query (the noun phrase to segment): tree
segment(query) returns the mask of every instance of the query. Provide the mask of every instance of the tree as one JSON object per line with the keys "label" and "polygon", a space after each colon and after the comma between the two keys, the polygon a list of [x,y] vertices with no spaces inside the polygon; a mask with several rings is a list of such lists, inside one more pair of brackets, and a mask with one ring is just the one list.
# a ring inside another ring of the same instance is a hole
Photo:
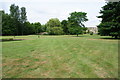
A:
{"label": "tree", "polygon": [[83,33],[83,31],[82,27],[77,26],[73,26],[69,28],[69,30],[70,34],[74,35],[75,33],[78,37],[78,35]]}
{"label": "tree", "polygon": [[46,30],[47,26],[45,25],[41,25],[41,32],[46,32]]}
{"label": "tree", "polygon": [[11,17],[16,19],[18,22],[20,19],[20,13],[19,6],[15,6],[15,4],[12,4],[10,7],[10,13]]}
{"label": "tree", "polygon": [[20,20],[22,24],[22,36],[23,34],[24,24],[27,20],[26,12],[26,8],[24,7],[22,7],[21,10],[21,16]]}
{"label": "tree", "polygon": [[[19,10],[19,6],[17,6],[14,4],[13,3],[10,7],[10,14],[8,14],[3,11],[2,14],[2,31],[3,31],[2,35],[19,35],[23,34],[21,35],[26,34],[34,34],[32,33],[36,31],[35,30],[33,26],[31,26],[33,25],[28,22],[26,22],[27,20],[26,12],[26,8],[24,7],[21,8],[21,10]],[[23,28],[24,26],[24,30]]]}
{"label": "tree", "polygon": [[10,18],[12,17],[8,14],[6,14],[3,10],[2,15],[2,35],[12,35],[16,34],[15,30],[16,32],[16,26],[14,24],[14,18]]}
{"label": "tree", "polygon": [[41,25],[41,23],[39,22],[34,23],[32,24],[35,29],[35,34],[37,34],[41,32],[42,32]]}
{"label": "tree", "polygon": [[70,12],[70,17],[68,17],[68,22],[69,32],[72,34],[76,34],[78,37],[78,34],[82,34],[84,31],[85,26],[84,26],[83,22],[89,21],[88,20],[86,14],[88,13],[82,12],[72,12],[71,14]]}
{"label": "tree", "polygon": [[[10,14],[11,18],[15,19],[12,21],[12,24],[13,22],[16,27],[16,31],[17,35],[19,34],[21,29],[20,28],[20,21],[19,23],[20,19],[20,13],[19,6],[15,6],[15,4],[12,4],[10,7]],[[18,30],[19,30],[19,31],[18,32]]]}
{"label": "tree", "polygon": [[24,23],[24,27],[25,26],[23,30],[24,35],[33,34],[35,33],[35,27],[34,27],[32,23],[31,25],[31,23],[27,21],[27,22]]}
{"label": "tree", "polygon": [[[46,30],[49,34],[53,35],[57,35],[59,33],[55,34],[57,33],[53,31],[56,30],[60,32],[64,31],[63,30],[62,28],[61,30],[61,24],[59,20],[60,19],[54,18],[50,19],[46,24],[47,28]],[[54,27],[55,27],[55,28],[54,29]]]}
{"label": "tree", "polygon": [[52,27],[51,29],[51,33],[49,34],[56,35],[62,35],[64,33],[62,28],[60,27]]}
{"label": "tree", "polygon": [[61,25],[65,34],[68,34],[69,33],[68,26],[68,21],[67,20],[63,20],[61,23]]}
{"label": "tree", "polygon": [[100,12],[101,16],[98,16],[98,18],[102,18],[102,20],[100,24],[98,26],[98,30],[100,35],[103,36],[111,36],[115,38],[116,38],[120,37],[120,2],[106,2],[108,3],[104,6],[103,6],[101,11]]}
{"label": "tree", "polygon": [[83,33],[86,34],[86,31],[89,29],[87,27],[83,27]]}
{"label": "tree", "polygon": [[53,18],[49,19],[49,20],[46,25],[48,26],[46,27],[60,27],[61,25],[61,24],[58,18]]}

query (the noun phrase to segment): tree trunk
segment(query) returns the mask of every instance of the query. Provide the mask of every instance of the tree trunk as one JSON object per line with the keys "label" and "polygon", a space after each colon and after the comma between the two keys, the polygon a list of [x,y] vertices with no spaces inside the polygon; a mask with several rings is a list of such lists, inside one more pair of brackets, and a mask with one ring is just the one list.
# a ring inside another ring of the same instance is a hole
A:
{"label": "tree trunk", "polygon": [[23,28],[24,24],[23,22],[22,29],[22,37],[23,35]]}
{"label": "tree trunk", "polygon": [[78,38],[78,33],[77,36]]}
{"label": "tree trunk", "polygon": [[119,36],[115,36],[115,39],[119,38],[117,37]]}

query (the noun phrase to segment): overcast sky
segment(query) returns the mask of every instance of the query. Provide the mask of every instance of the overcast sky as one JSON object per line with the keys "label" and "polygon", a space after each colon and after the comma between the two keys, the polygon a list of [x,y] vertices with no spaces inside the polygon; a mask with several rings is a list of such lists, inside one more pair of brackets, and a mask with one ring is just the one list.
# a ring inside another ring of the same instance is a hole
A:
{"label": "overcast sky", "polygon": [[87,14],[87,18],[88,16],[89,21],[85,22],[85,26],[88,27],[95,27],[99,24],[101,19],[97,19],[99,18],[95,17],[100,15],[99,13],[101,9],[101,7],[105,5],[105,0],[3,0],[1,1],[0,2],[0,10],[5,10],[6,13],[9,13],[9,6],[12,4],[18,5],[20,7],[26,7],[27,15],[27,19],[32,23],[37,22],[41,22],[39,23],[44,24],[51,18],[57,18],[61,21],[65,19],[67,20],[68,16],[69,18],[69,13],[76,11],[81,12],[79,11],[86,12]]}

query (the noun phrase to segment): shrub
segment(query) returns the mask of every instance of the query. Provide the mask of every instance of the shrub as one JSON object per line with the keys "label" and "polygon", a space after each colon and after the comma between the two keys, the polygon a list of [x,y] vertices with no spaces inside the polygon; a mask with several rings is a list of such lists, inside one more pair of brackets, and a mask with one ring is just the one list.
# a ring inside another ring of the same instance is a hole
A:
{"label": "shrub", "polygon": [[90,35],[93,35],[93,32],[90,32]]}
{"label": "shrub", "polygon": [[60,27],[53,27],[52,29],[51,27],[49,34],[54,35],[60,35],[64,34],[63,29]]}

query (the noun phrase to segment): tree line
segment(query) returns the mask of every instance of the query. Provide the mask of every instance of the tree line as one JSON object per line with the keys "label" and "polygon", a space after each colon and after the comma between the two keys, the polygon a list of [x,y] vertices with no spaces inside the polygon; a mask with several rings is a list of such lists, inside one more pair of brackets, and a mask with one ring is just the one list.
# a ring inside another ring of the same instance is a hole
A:
{"label": "tree line", "polygon": [[10,7],[10,14],[6,13],[3,11],[2,12],[2,35],[22,35],[35,34],[37,30],[35,29],[41,26],[42,25],[38,22],[39,23],[31,23],[28,21],[27,20],[26,12],[27,14],[26,9],[25,7],[19,8],[19,6],[17,6],[14,4],[13,3]]}
{"label": "tree line", "polygon": [[[48,19],[50,20],[43,25],[42,26],[40,22],[30,23],[27,19],[26,13],[27,15],[26,8],[24,7],[20,8],[14,4],[13,3],[10,7],[10,14],[6,13],[3,10],[2,13],[2,35],[23,35],[38,34],[43,32],[47,32],[44,34],[55,35],[64,35],[62,34],[69,35],[67,34],[74,35],[85,34],[87,29],[83,23],[89,20],[87,18],[87,13],[83,12],[74,12],[70,13],[69,17],[65,20],[63,20],[60,22],[58,18],[54,18]],[[102,19],[101,23],[96,27],[98,27],[98,31],[101,36],[111,36],[115,38],[119,38],[120,36],[120,1],[118,2],[107,2],[107,4],[101,8],[103,9],[101,10],[100,11],[101,16],[98,16],[98,18],[102,18]]]}
{"label": "tree line", "polygon": [[38,34],[43,32],[47,32],[50,35],[55,35],[72,34],[76,34],[78,37],[78,34],[82,34],[85,33],[86,29],[88,29],[84,26],[83,22],[87,21],[88,20],[86,15],[88,14],[84,12],[74,12],[70,13],[70,17],[68,17],[68,20],[64,20],[60,22],[58,18],[53,18],[49,19],[49,20],[46,24],[42,25],[41,24],[40,22],[30,23],[27,19],[26,13],[26,8],[24,7],[20,8],[14,4],[13,3],[10,7],[10,14],[6,13],[3,10],[2,13],[2,35],[21,35]]}

